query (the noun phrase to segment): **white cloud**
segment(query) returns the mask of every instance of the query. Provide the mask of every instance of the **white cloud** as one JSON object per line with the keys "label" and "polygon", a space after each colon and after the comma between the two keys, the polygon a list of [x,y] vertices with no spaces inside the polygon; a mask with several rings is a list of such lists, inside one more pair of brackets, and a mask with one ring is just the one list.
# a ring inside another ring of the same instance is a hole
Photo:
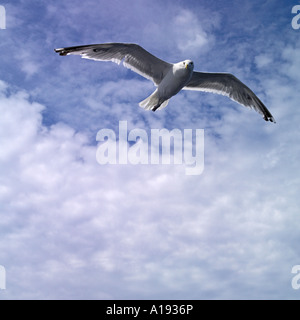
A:
{"label": "white cloud", "polygon": [[189,10],[181,10],[174,18],[172,25],[173,30],[177,44],[178,48],[182,53],[193,52],[193,54],[198,53],[202,50],[206,51],[209,50],[213,40],[213,36],[208,34],[203,28],[198,18],[194,13]]}
{"label": "white cloud", "polygon": [[[0,197],[2,206],[0,227],[2,236],[0,261],[8,270],[7,297],[16,298],[150,298],[217,298],[240,297],[256,298],[259,291],[260,297],[293,297],[287,282],[290,278],[290,265],[296,262],[298,252],[292,240],[299,228],[297,221],[297,206],[292,194],[299,181],[288,180],[289,172],[285,165],[286,158],[272,146],[267,153],[256,144],[245,145],[246,134],[230,142],[222,137],[223,145],[218,145],[212,136],[206,136],[207,154],[207,163],[204,174],[199,177],[186,177],[182,168],[161,166],[99,166],[96,161],[96,147],[89,145],[88,137],[61,123],[48,128],[42,125],[43,106],[30,101],[29,96],[23,92],[8,94],[10,87],[1,81],[2,92],[0,101],[1,121],[1,167],[6,169],[1,175]],[[271,152],[276,153],[277,160],[267,167],[263,164],[271,157]],[[282,288],[282,295],[276,293],[276,285]],[[223,134],[230,132],[228,127]],[[231,138],[236,135],[236,129]]]}
{"label": "white cloud", "polygon": [[291,45],[284,48],[282,53],[282,57],[286,60],[286,64],[284,64],[283,68],[284,74],[288,76],[295,81],[299,82],[300,80],[299,72],[300,68],[300,64],[299,51],[300,49],[298,43],[294,44],[296,45]]}
{"label": "white cloud", "polygon": [[271,57],[267,55],[263,54],[261,55],[260,55],[255,58],[255,62],[258,68],[261,68],[270,66],[270,65],[273,61]]}

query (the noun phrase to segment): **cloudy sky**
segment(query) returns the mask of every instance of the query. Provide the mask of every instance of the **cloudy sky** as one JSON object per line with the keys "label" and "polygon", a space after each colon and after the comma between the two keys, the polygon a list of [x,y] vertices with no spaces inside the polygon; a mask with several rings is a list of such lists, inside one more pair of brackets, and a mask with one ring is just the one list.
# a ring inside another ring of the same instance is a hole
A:
{"label": "cloudy sky", "polygon": [[[101,0],[71,1],[17,0],[2,2],[6,9],[6,29],[0,31],[0,263],[6,270],[6,290],[0,290],[0,299],[300,299],[300,291],[292,288],[292,267],[300,264],[300,178],[299,174],[300,140],[299,128],[300,74],[300,31],[292,28],[292,8],[298,1],[258,0],[141,1]],[[263,101],[277,120],[277,124],[266,122],[255,111],[242,107],[223,96],[189,91],[179,93],[163,111],[153,114],[140,109],[137,104],[154,90],[153,84],[124,67],[111,63],[88,61],[75,56],[60,57],[52,50],[59,47],[106,42],[131,42],[139,44],[168,63],[192,58],[196,70],[212,72],[231,72],[249,86]],[[96,136],[99,129],[108,128],[117,131],[119,121],[127,121],[128,129],[141,128],[148,132],[155,129],[205,129],[205,168],[201,176],[187,176],[183,165],[99,165],[96,160],[97,145]]]}

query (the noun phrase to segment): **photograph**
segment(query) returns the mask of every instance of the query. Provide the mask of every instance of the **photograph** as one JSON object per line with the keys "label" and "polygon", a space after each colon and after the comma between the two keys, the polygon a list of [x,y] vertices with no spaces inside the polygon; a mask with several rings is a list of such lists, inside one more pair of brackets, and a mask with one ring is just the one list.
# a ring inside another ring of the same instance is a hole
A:
{"label": "photograph", "polygon": [[100,316],[121,315],[137,318],[157,316],[196,316],[201,314],[199,302],[211,300],[300,300],[300,46],[300,1],[216,0],[63,0],[0,0],[0,300],[101,300]]}

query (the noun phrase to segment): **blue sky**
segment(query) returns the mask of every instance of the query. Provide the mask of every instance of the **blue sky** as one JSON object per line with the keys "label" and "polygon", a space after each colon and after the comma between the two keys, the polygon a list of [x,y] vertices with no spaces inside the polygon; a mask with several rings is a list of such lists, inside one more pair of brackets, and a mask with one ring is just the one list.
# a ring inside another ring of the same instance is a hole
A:
{"label": "blue sky", "polygon": [[[17,0],[0,3],[6,7],[7,28],[0,32],[0,264],[6,268],[7,289],[0,292],[0,299],[299,299],[300,291],[292,288],[292,266],[300,264],[299,137],[300,31],[291,28],[292,8],[298,1],[147,1],[50,1]],[[127,69],[112,63],[88,61],[75,56],[59,57],[52,50],[59,47],[106,42],[131,42],[139,44],[160,58],[170,62],[193,59],[196,71],[231,72],[250,87],[263,101],[277,120],[277,124],[266,122],[255,112],[242,107],[225,97],[211,94],[185,91],[172,98],[167,108],[155,114],[143,111],[137,104],[154,90],[153,84]],[[205,129],[205,168],[202,176],[186,176],[182,166],[121,165],[101,166],[96,161],[96,136],[99,129],[108,128],[116,130],[121,120],[128,122],[129,129],[142,128],[149,132],[152,128]]]}

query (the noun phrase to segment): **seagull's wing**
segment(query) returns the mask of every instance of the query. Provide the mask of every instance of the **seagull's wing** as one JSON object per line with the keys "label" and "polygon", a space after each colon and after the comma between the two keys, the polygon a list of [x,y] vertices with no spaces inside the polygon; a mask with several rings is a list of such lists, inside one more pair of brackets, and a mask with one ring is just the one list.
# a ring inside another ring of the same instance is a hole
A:
{"label": "seagull's wing", "polygon": [[191,79],[184,89],[191,90],[196,90],[210,92],[225,95],[242,105],[255,109],[258,112],[264,116],[264,120],[274,122],[275,124],[275,120],[270,112],[254,93],[245,85],[241,81],[231,74],[221,73],[210,73],[194,72]]}
{"label": "seagull's wing", "polygon": [[83,58],[101,61],[112,61],[118,64],[123,60],[124,66],[132,70],[146,78],[153,81],[157,85],[161,82],[173,65],[162,60],[156,57],[137,44],[117,43],[108,43],[106,44],[99,44],[55,49],[56,52],[63,56],[68,55],[81,55]]}

